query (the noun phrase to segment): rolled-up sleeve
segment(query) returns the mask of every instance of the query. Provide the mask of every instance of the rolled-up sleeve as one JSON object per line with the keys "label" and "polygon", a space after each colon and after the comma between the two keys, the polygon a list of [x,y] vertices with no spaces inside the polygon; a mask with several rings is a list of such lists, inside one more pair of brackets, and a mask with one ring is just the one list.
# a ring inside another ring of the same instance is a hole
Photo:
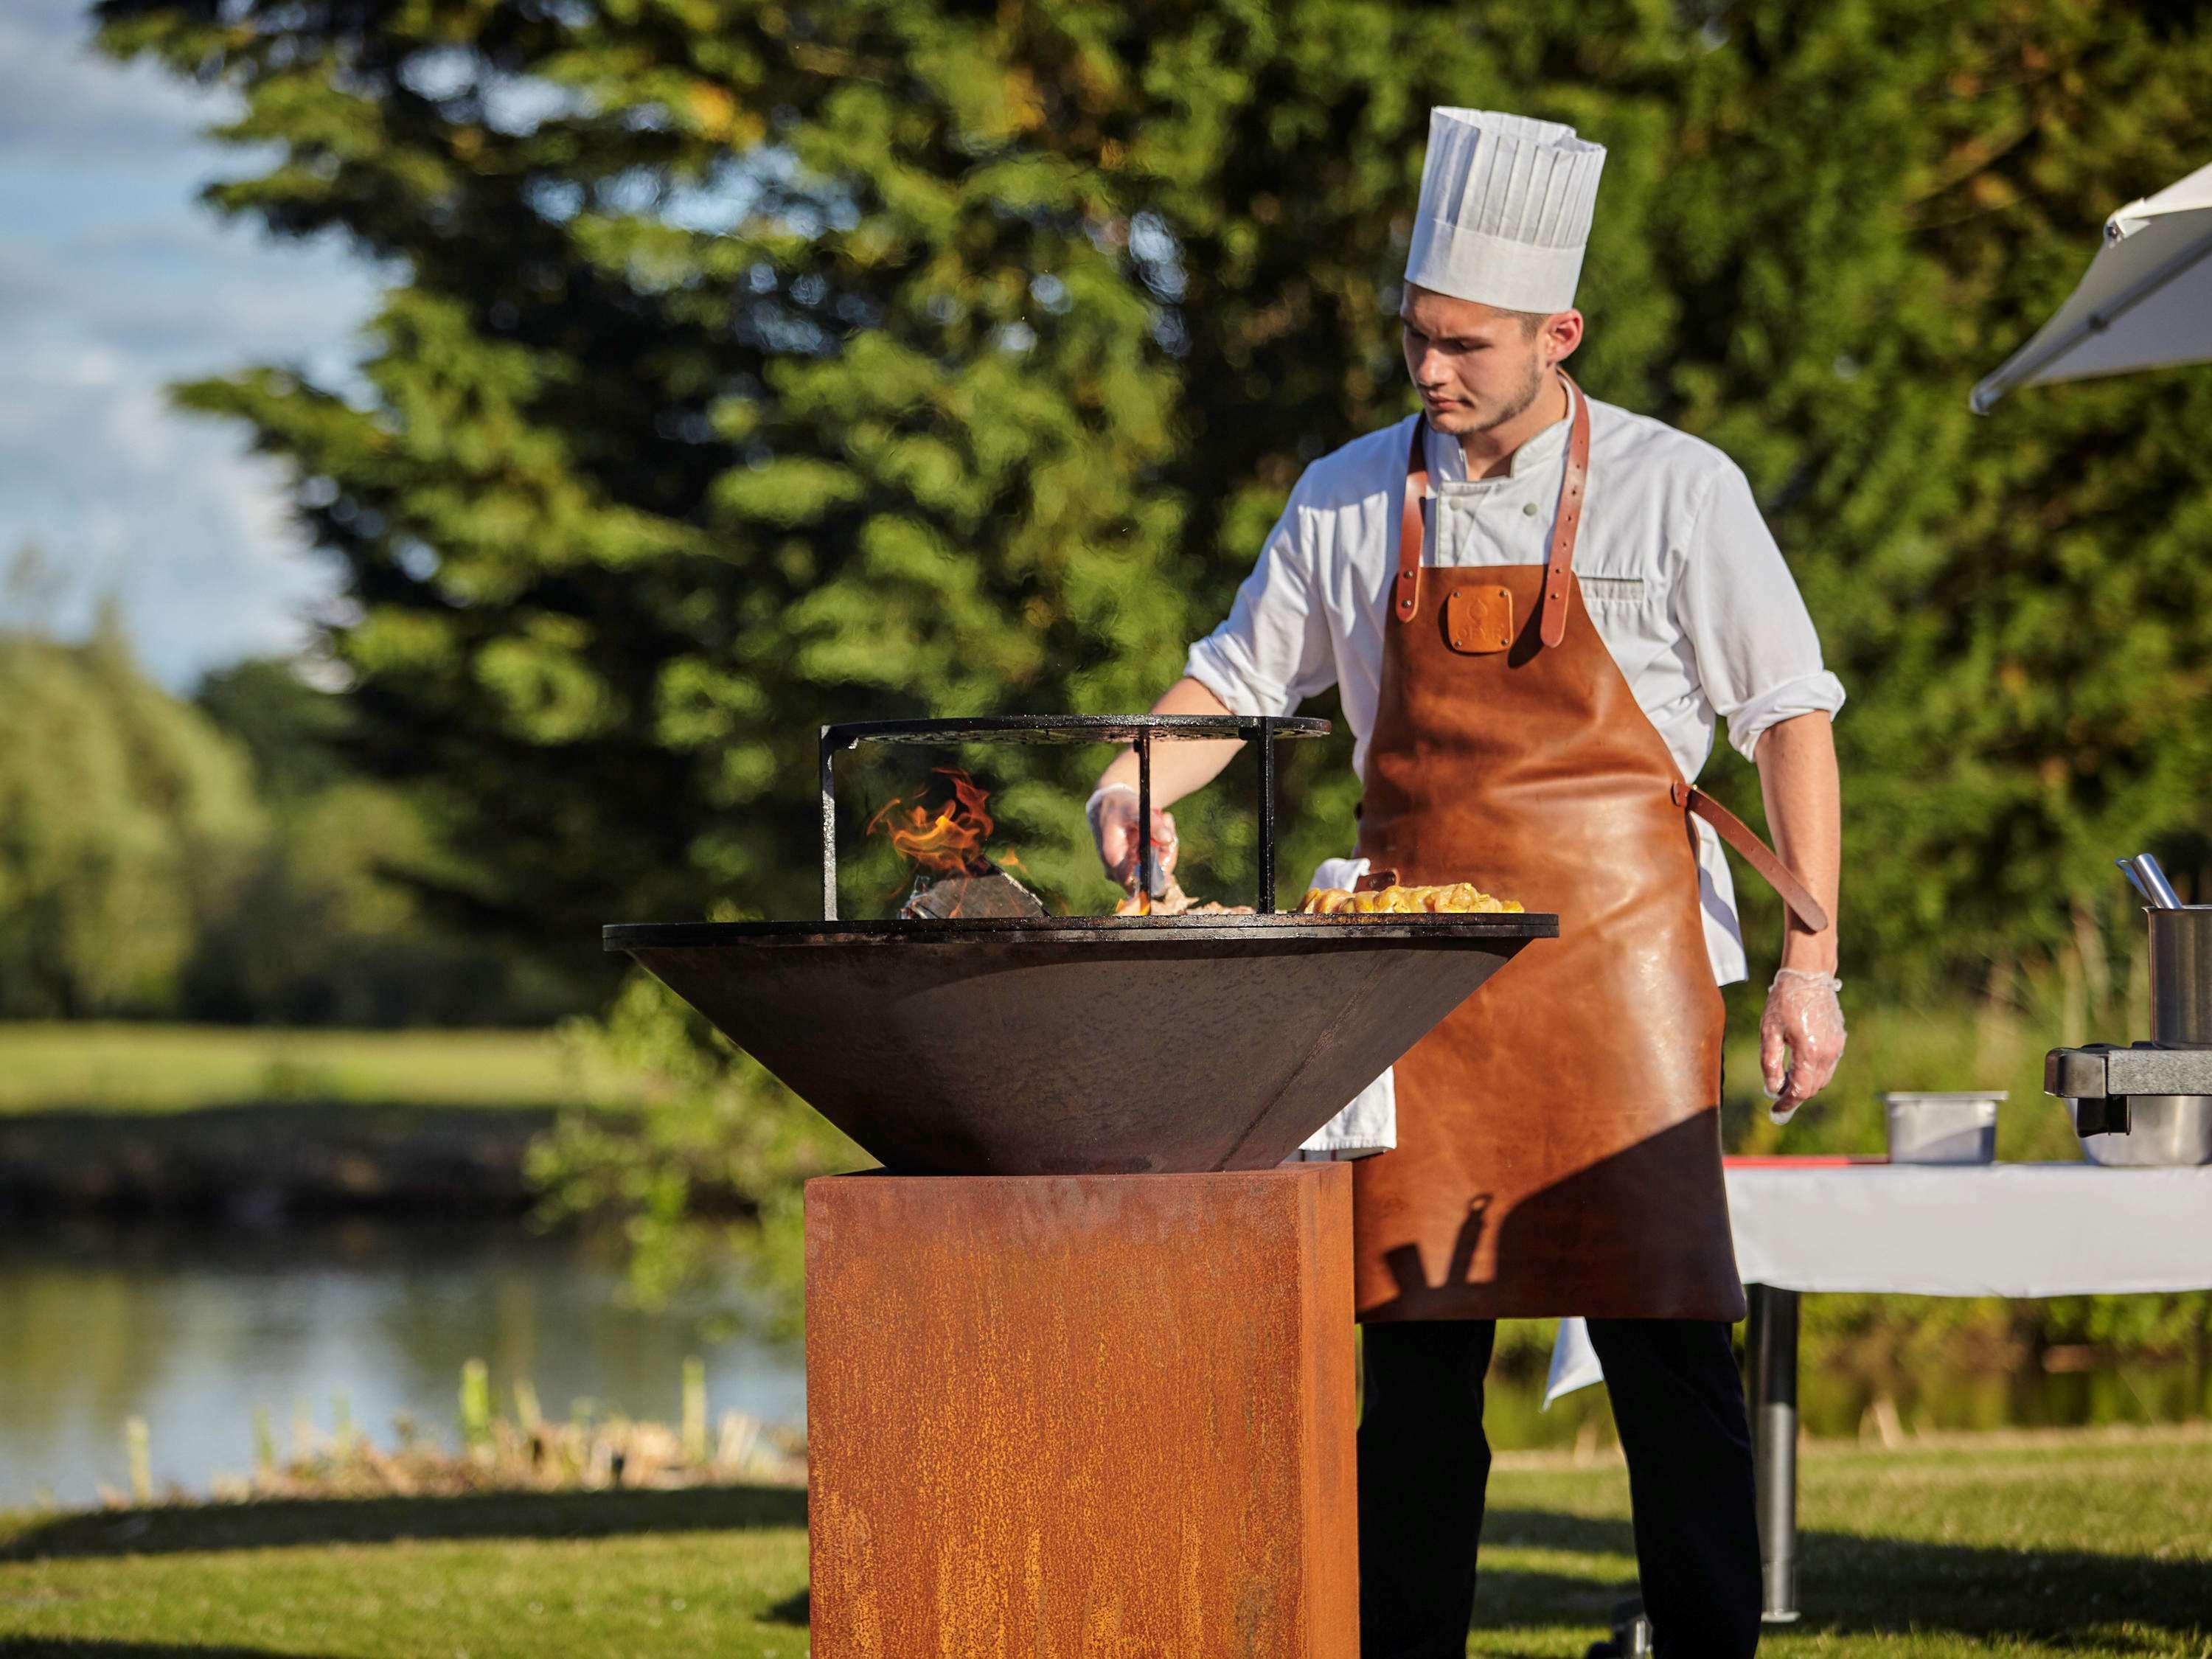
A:
{"label": "rolled-up sleeve", "polygon": [[1753,758],[1759,738],[1771,726],[1808,713],[1838,711],[1845,699],[1842,684],[1824,667],[1819,639],[1796,585],[1758,507],[1743,472],[1730,462],[1717,470],[1698,514],[1676,594],[1677,621],[1695,654],[1698,674],[1705,696],[1727,723],[1730,743],[1747,759]]}
{"label": "rolled-up sleeve", "polygon": [[1304,699],[1327,689],[1335,680],[1335,666],[1326,617],[1316,590],[1310,550],[1301,537],[1301,514],[1295,497],[1273,531],[1252,573],[1241,586],[1229,616],[1214,631],[1190,647],[1185,673],[1212,691],[1232,714],[1282,715],[1292,712]]}

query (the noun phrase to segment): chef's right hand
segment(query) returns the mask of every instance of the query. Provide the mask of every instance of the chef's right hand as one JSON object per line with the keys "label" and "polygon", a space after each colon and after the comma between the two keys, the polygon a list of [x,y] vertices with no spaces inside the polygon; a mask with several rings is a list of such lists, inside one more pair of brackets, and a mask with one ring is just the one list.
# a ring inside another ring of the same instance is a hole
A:
{"label": "chef's right hand", "polygon": [[[1138,880],[1139,847],[1137,824],[1139,802],[1137,790],[1127,785],[1115,784],[1099,788],[1088,803],[1087,814],[1102,863],[1110,878],[1126,890],[1134,892]],[[1152,815],[1152,838],[1153,844],[1153,896],[1159,896],[1168,890],[1168,875],[1173,871],[1179,848],[1174,819],[1164,808],[1154,807]]]}
{"label": "chef's right hand", "polygon": [[1799,1107],[1817,1094],[1831,1080],[1845,1047],[1847,1033],[1838,996],[1842,981],[1826,972],[1783,967],[1775,974],[1759,1030],[1761,1069],[1773,1123],[1786,1124]]}

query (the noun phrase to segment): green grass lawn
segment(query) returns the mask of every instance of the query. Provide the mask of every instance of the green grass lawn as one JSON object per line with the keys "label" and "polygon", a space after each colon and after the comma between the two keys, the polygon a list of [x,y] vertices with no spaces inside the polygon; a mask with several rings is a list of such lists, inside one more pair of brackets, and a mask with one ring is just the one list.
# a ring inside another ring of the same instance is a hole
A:
{"label": "green grass lawn", "polygon": [[124,1112],[179,1112],[247,1103],[305,1101],[447,1106],[561,1107],[582,1104],[635,1105],[641,1098],[640,1082],[592,1062],[554,1032],[526,1030],[405,1030],[387,1032],[96,1022],[0,1022],[0,1115],[77,1109]]}
{"label": "green grass lawn", "polygon": [[[626,1659],[713,1653],[720,1659],[793,1659],[806,1651],[803,1499],[795,1491],[721,1489],[693,1492],[285,1504],[0,1521],[0,1654],[314,1659],[552,1655]],[[1962,1443],[1893,1452],[1813,1447],[1805,1462],[1802,1624],[1770,1635],[1765,1651],[1782,1656],[2212,1656],[2212,1435],[2176,1431]],[[1495,1474],[1484,1588],[1472,1655],[1579,1656],[1633,1574],[1622,1470],[1519,1457]]]}

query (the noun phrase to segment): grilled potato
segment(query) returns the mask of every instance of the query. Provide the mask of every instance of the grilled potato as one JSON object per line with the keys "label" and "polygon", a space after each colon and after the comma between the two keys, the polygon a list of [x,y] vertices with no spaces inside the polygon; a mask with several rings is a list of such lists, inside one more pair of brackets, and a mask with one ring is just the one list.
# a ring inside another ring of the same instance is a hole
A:
{"label": "grilled potato", "polygon": [[1379,890],[1356,891],[1337,889],[1309,889],[1298,908],[1300,913],[1311,915],[1472,914],[1522,913],[1525,908],[1519,902],[1502,900],[1487,894],[1469,882],[1432,885],[1394,885]]}

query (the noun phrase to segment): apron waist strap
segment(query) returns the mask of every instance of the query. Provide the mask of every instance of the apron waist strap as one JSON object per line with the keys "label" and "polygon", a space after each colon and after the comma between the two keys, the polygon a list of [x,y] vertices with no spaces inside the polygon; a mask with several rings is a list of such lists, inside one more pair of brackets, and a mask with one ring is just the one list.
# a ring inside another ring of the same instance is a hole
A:
{"label": "apron waist strap", "polygon": [[1830,926],[1827,914],[1802,881],[1747,825],[1709,795],[1680,780],[1673,787],[1675,802],[1711,823],[1723,840],[1771,884],[1801,924],[1812,933],[1823,932]]}

